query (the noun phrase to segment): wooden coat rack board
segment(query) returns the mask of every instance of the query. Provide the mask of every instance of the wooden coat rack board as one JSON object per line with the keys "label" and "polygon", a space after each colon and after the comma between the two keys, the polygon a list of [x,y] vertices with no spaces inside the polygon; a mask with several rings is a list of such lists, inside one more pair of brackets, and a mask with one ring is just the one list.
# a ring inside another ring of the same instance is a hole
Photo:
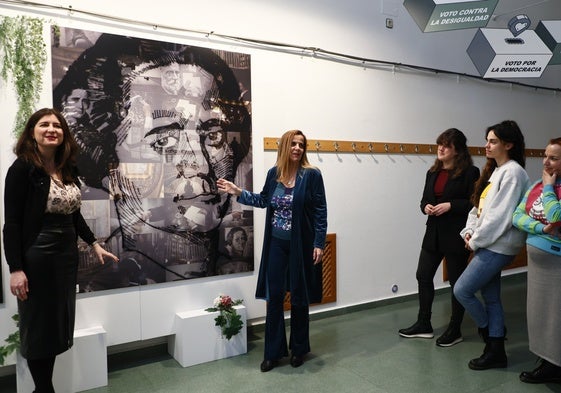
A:
{"label": "wooden coat rack board", "polygon": [[[390,143],[378,142],[320,140],[312,140],[308,139],[308,153],[338,153],[365,154],[436,154],[437,144]],[[528,265],[525,249],[518,255],[513,263],[504,269],[509,269]],[[279,138],[264,137],[264,150],[268,151],[277,150]],[[543,157],[544,149],[526,149],[526,157]],[[472,156],[481,156],[485,155],[485,147],[468,147],[469,151]],[[448,279],[447,274],[446,263],[444,263],[443,278],[445,282]],[[285,304],[285,309],[289,309],[289,304]]]}
{"label": "wooden coat rack board", "polygon": [[[308,139],[308,145],[307,152],[310,153],[316,152],[321,153],[340,153],[363,154],[425,154],[436,155],[437,144],[423,144],[390,142],[347,141],[333,140],[314,140]],[[279,139],[272,137],[264,137],[264,151],[278,150],[277,149]],[[526,157],[543,157],[544,149],[526,149]],[[485,156],[485,147],[469,147],[470,154],[473,156]]]}

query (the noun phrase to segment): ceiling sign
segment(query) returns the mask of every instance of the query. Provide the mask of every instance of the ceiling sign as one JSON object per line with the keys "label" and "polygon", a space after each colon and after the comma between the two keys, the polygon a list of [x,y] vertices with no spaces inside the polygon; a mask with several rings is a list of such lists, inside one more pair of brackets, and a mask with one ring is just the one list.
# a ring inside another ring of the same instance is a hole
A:
{"label": "ceiling sign", "polygon": [[546,46],[550,49],[554,56],[550,59],[549,65],[557,65],[561,64],[561,20],[550,20],[548,21],[540,21],[535,29],[536,34],[540,37]]}
{"label": "ceiling sign", "polygon": [[468,54],[481,76],[485,78],[533,78],[540,77],[553,55],[551,51],[533,30],[525,30],[514,36],[510,29],[495,29],[483,28],[478,30],[467,50]]}
{"label": "ceiling sign", "polygon": [[405,0],[403,4],[423,32],[430,32],[485,27],[492,15],[499,0],[482,0],[478,1],[456,0]]}

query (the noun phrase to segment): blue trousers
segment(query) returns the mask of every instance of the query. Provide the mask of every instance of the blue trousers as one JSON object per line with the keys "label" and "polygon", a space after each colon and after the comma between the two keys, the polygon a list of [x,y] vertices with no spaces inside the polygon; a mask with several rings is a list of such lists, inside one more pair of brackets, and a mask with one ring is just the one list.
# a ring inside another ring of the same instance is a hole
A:
{"label": "blue trousers", "polygon": [[[272,237],[267,264],[267,310],[266,315],[264,360],[277,360],[288,355],[288,347],[294,356],[302,356],[310,351],[309,332],[309,307],[306,302],[300,302],[291,295],[292,304],[291,305],[290,338],[289,346],[287,346],[283,304],[286,293],[290,250],[290,241]],[[296,306],[294,304],[307,304]]]}
{"label": "blue trousers", "polygon": [[[504,337],[504,313],[501,300],[501,271],[503,267],[511,263],[515,257],[514,255],[506,255],[494,252],[487,249],[480,249],[475,252],[474,256],[454,286],[454,294],[458,300],[473,319],[479,328],[489,327],[489,337]],[[484,304],[475,296],[477,291],[480,291]]]}

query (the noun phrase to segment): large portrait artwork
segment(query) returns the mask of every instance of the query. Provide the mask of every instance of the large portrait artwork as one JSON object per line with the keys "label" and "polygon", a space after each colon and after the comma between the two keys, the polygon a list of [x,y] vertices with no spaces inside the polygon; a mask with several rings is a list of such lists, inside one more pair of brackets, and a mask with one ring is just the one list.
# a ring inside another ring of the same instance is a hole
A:
{"label": "large portrait artwork", "polygon": [[253,215],[251,210],[237,203],[234,197],[217,192],[216,179],[226,178],[246,189],[252,189],[250,56],[246,54],[110,34],[105,34],[56,26],[52,30],[53,105],[64,114],[80,147],[80,154],[77,161],[82,189],[82,214],[100,241],[120,258],[120,263],[99,264],[85,243],[79,242],[80,254],[78,282],[80,292],[85,292],[252,271],[253,267]]}

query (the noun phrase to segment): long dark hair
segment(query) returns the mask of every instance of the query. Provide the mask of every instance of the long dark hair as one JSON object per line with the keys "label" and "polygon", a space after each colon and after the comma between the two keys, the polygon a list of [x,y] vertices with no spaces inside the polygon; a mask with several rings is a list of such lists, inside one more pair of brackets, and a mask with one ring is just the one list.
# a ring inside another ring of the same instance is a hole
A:
{"label": "long dark hair", "polygon": [[[456,178],[469,167],[473,165],[473,161],[467,146],[467,139],[461,131],[455,128],[450,128],[443,132],[438,136],[436,141],[437,145],[440,145],[448,147],[453,146],[457,154],[454,158],[453,167],[452,178]],[[432,166],[429,170],[433,172],[439,171],[443,167],[443,163],[437,158]]]}
{"label": "long dark hair", "polygon": [[[485,137],[486,139],[490,131],[493,131],[496,137],[503,143],[511,143],[512,147],[507,152],[509,158],[515,161],[524,168],[525,166],[525,144],[524,137],[519,127],[515,121],[511,120],[505,120],[486,129]],[[472,204],[477,207],[479,206],[479,200],[482,193],[488,183],[490,177],[497,166],[496,159],[488,158],[485,166],[480,177],[476,183],[471,199]]]}
{"label": "long dark hair", "polygon": [[34,128],[43,116],[55,115],[63,132],[63,141],[61,145],[57,147],[55,154],[55,169],[61,173],[63,182],[68,183],[75,181],[74,167],[78,150],[78,146],[73,136],[65,119],[58,110],[51,108],[43,108],[32,114],[28,120],[25,127],[14,148],[14,152],[16,156],[30,163],[38,168],[45,169],[43,161],[37,147],[34,137]]}

